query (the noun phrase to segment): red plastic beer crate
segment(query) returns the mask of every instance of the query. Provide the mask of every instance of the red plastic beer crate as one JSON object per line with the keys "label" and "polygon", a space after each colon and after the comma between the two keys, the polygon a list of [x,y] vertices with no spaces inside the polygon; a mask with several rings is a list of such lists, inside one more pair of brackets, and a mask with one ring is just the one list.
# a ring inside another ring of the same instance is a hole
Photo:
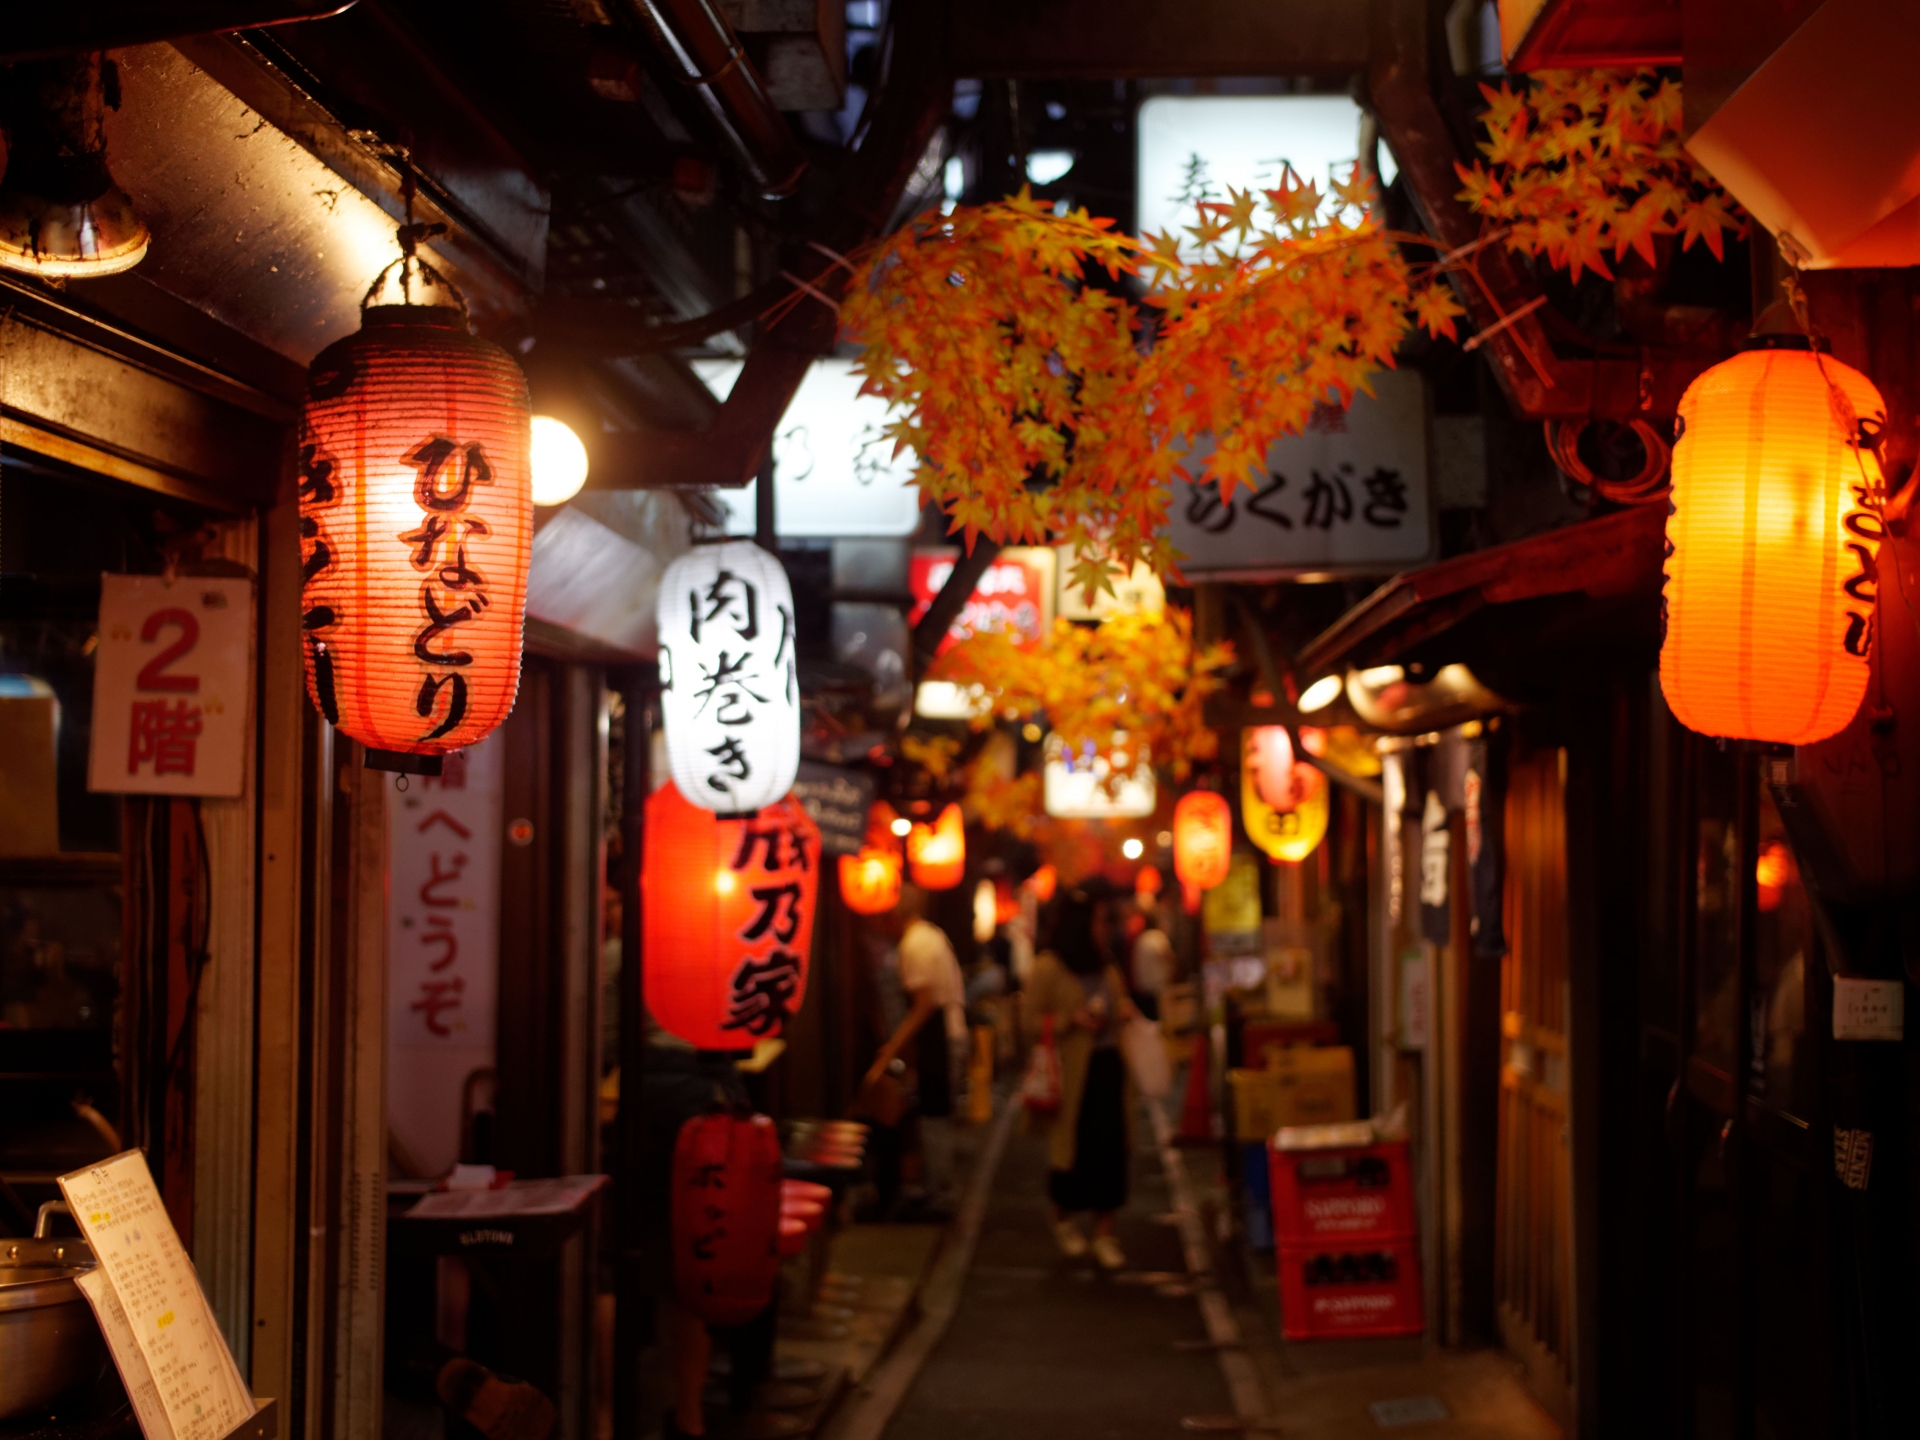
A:
{"label": "red plastic beer crate", "polygon": [[1420,1334],[1424,1327],[1423,1299],[1417,1242],[1410,1238],[1337,1246],[1280,1246],[1278,1264],[1282,1333],[1287,1340],[1403,1336]]}
{"label": "red plastic beer crate", "polygon": [[1339,1246],[1349,1248],[1366,1243],[1407,1238],[1416,1232],[1407,1141],[1395,1141],[1354,1148],[1298,1151],[1268,1150],[1275,1238],[1280,1245]]}

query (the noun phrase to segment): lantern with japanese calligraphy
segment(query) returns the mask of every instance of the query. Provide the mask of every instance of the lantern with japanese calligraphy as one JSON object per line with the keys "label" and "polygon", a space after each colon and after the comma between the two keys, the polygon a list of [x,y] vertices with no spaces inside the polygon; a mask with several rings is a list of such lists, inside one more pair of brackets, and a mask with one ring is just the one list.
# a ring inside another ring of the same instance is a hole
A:
{"label": "lantern with japanese calligraphy", "polygon": [[838,856],[839,885],[843,901],[853,913],[863,915],[881,914],[893,909],[899,902],[901,890],[901,862],[892,849],[878,849],[867,845],[855,855]]}
{"label": "lantern with japanese calligraphy", "polygon": [[1660,677],[1663,692],[1676,717],[1697,733],[1802,745],[1832,735],[1854,718],[1867,689],[1883,477],[1875,449],[1886,424],[1885,403],[1866,376],[1816,351],[1806,336],[1768,335],[1749,341],[1750,349],[1698,376],[1680,402],[1681,433],[1673,451]]}
{"label": "lantern with japanese calligraphy", "polygon": [[516,699],[532,535],[530,413],[525,378],[508,353],[471,333],[464,310],[445,305],[378,305],[363,309],[361,330],[323,350],[310,367],[298,456],[303,575],[302,621],[309,697],[330,723],[368,748],[369,765],[435,773],[439,756],[480,741],[506,718]]}
{"label": "lantern with japanese calligraphy", "polygon": [[1304,793],[1291,810],[1277,811],[1261,797],[1254,781],[1254,768],[1249,757],[1243,752],[1241,798],[1242,820],[1251,841],[1275,862],[1299,862],[1311,854],[1325,836],[1329,818],[1329,803],[1325,777],[1308,765],[1298,765],[1295,772],[1310,778]]}
{"label": "lantern with japanese calligraphy", "polygon": [[725,814],[745,814],[780,801],[795,783],[800,753],[800,709],[796,670],[793,602],[787,575],[776,557],[749,541],[699,547],[673,561],[662,580],[658,600],[659,665],[663,725],[671,775],[687,800],[701,808]]}
{"label": "lantern with japanese calligraphy", "polygon": [[923,889],[936,891],[956,888],[964,877],[966,856],[964,824],[959,805],[949,803],[931,825],[915,823],[905,840],[912,882]]}
{"label": "lantern with japanese calligraphy", "polygon": [[742,1324],[767,1310],[779,1272],[783,1189],[783,1156],[777,1132],[770,1118],[719,1112],[687,1119],[676,1134],[670,1183],[670,1240],[676,1297],[685,1308],[708,1324]]}
{"label": "lantern with japanese calligraphy", "polygon": [[1225,798],[1210,791],[1193,791],[1182,797],[1174,809],[1173,838],[1175,873],[1184,886],[1199,890],[1209,889],[1223,882],[1227,876],[1232,848],[1231,813]]}
{"label": "lantern with japanese calligraphy", "polygon": [[670,782],[648,799],[644,889],[645,1001],[660,1027],[701,1049],[744,1050],[762,1039],[779,1037],[804,999],[821,853],[820,833],[797,801],[787,797],[751,816],[722,816],[689,803]]}

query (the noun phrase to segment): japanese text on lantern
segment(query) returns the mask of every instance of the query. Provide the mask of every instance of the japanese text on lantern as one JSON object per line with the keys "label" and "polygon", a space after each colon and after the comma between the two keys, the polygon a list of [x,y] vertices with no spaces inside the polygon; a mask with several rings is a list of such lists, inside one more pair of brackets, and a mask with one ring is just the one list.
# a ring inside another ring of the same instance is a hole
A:
{"label": "japanese text on lantern", "polygon": [[[725,793],[753,778],[752,755],[737,732],[754,724],[757,706],[767,706],[776,696],[791,696],[793,617],[789,606],[774,605],[774,615],[762,617],[759,587],[745,577],[723,568],[703,591],[693,594],[690,633],[696,645],[703,644],[703,633],[725,627],[737,639],[738,649],[724,645],[699,662],[694,691],[695,713],[723,729],[715,744],[703,748],[711,763],[705,784],[714,792]],[[773,656],[763,661],[755,646],[762,633],[762,625],[776,622],[780,628]]]}
{"label": "japanese text on lantern", "polygon": [[[731,977],[727,1013],[720,1028],[743,1031],[757,1037],[779,1032],[792,1011],[804,976],[802,957],[789,948],[801,939],[803,927],[808,926],[815,856],[809,833],[801,826],[748,824],[742,828],[739,847],[730,864],[735,875],[752,867],[756,850],[762,855],[757,871],[771,883],[751,885],[752,906],[737,939],[754,949],[745,954]],[[770,939],[772,948],[763,956],[754,953]]]}
{"label": "japanese text on lantern", "polygon": [[493,468],[478,443],[462,444],[436,436],[417,446],[405,459],[417,472],[414,495],[423,513],[419,527],[396,537],[410,548],[409,562],[421,575],[420,596],[424,623],[414,637],[413,654],[422,663],[450,673],[424,675],[414,708],[424,720],[438,713],[442,687],[448,692],[443,716],[423,739],[437,739],[450,733],[464,719],[468,700],[467,681],[459,669],[473,664],[473,653],[462,648],[456,629],[479,619],[490,605],[485,576],[468,561],[467,541],[492,534],[482,518],[467,513],[476,486],[494,484]]}

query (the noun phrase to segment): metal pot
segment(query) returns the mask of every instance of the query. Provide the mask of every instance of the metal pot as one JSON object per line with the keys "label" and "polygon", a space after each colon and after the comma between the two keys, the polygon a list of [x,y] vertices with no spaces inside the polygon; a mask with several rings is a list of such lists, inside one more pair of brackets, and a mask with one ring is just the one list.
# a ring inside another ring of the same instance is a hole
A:
{"label": "metal pot", "polygon": [[99,1379],[107,1365],[106,1345],[91,1309],[73,1280],[97,1263],[89,1246],[84,1240],[46,1237],[51,1206],[42,1208],[34,1239],[0,1239],[0,1421],[44,1410],[71,1392]]}

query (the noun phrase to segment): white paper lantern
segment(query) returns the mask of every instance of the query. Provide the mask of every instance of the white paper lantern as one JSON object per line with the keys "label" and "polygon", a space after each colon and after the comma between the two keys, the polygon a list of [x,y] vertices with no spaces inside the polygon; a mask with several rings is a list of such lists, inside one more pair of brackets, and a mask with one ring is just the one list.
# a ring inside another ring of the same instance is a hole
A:
{"label": "white paper lantern", "polygon": [[800,718],[795,656],[794,610],[789,581],[777,558],[749,541],[699,547],[673,562],[661,582],[658,605],[659,660],[663,724],[671,776],[683,796],[701,808],[724,814],[754,811],[785,798],[796,778],[800,751]]}

